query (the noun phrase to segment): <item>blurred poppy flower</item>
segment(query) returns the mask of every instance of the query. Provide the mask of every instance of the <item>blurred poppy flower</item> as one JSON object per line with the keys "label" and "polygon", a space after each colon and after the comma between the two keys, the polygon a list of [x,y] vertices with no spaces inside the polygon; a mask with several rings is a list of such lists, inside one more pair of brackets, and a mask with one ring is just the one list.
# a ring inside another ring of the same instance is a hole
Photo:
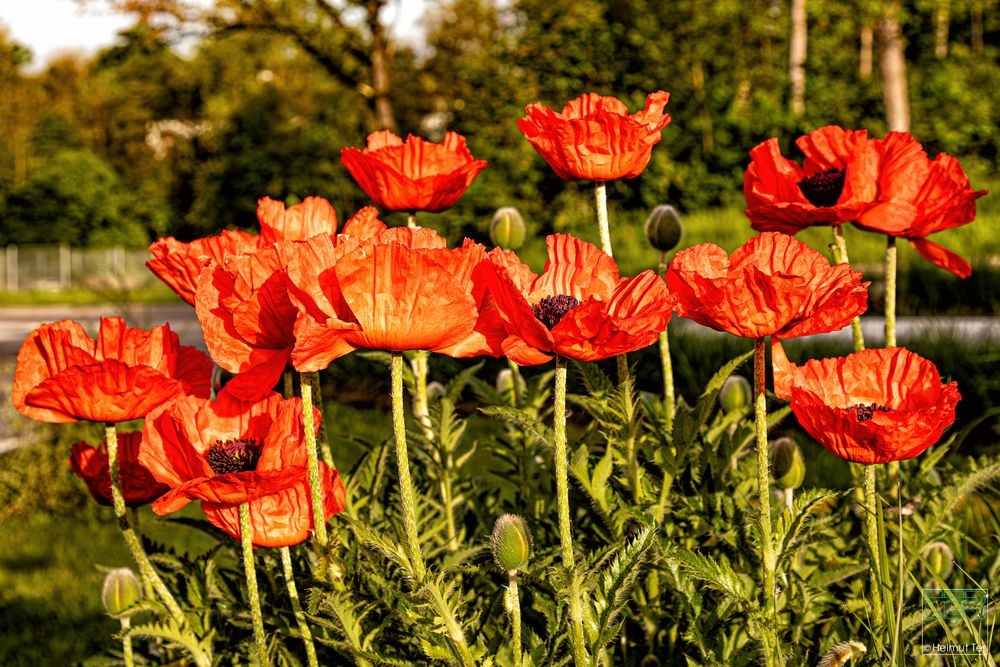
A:
{"label": "blurred poppy flower", "polygon": [[855,221],[860,228],[907,239],[925,259],[961,278],[968,277],[972,271],[968,262],[950,250],[930,241],[926,237],[936,232],[968,224],[976,218],[976,199],[987,194],[986,190],[974,191],[966,174],[956,159],[943,153],[930,161],[919,142],[907,133],[893,132],[880,141],[876,142],[882,164],[878,178],[880,205],[870,208]]}
{"label": "blurred poppy flower", "polygon": [[90,338],[79,323],[69,320],[42,325],[30,334],[19,351],[12,390],[12,401],[21,414],[40,421],[57,423],[84,420],[103,422],[120,422],[144,417],[151,409],[173,398],[187,394],[207,397],[210,392],[212,364],[206,355],[195,348],[179,345],[177,336],[167,325],[154,327],[150,330],[128,328],[120,317],[102,318],[97,340]]}
{"label": "blurred poppy flower", "polygon": [[752,238],[728,257],[723,249],[708,242],[677,252],[665,275],[667,286],[677,298],[676,314],[714,329],[753,339],[772,335],[778,338],[789,338],[838,330],[867,309],[867,282],[861,283],[862,275],[845,264],[832,266],[822,255],[788,235],[768,232]]}
{"label": "blurred poppy flower", "polygon": [[[269,392],[279,380],[288,363],[295,342],[294,325],[299,311],[289,298],[286,263],[300,241],[284,241],[262,247],[255,252],[226,258],[220,265],[212,264],[205,268],[198,282],[196,310],[210,355],[221,368],[236,375],[226,385],[234,395],[243,400],[255,400]],[[347,222],[341,235],[320,231],[318,235],[334,245],[341,239],[350,238],[354,241],[371,236],[386,228],[378,218],[375,208],[365,207]],[[311,204],[321,211],[321,205]],[[300,230],[304,228],[296,223],[295,227]]]}
{"label": "blurred poppy flower", "polygon": [[744,192],[747,205],[746,213],[753,229],[760,231],[776,231],[792,234],[814,225],[835,225],[854,221],[876,200],[878,192],[877,181],[879,166],[879,155],[874,140],[870,140],[865,130],[848,130],[835,126],[828,126],[813,131],[795,141],[804,156],[802,165],[782,156],[777,138],[771,138],[750,151],[751,162],[744,175]]}
{"label": "blurred poppy flower", "polygon": [[[149,415],[145,421],[139,460],[160,481],[171,489],[152,504],[154,512],[163,515],[177,511],[193,500],[199,500],[208,520],[236,539],[240,538],[239,505],[249,503],[254,535],[253,544],[258,547],[292,546],[308,538],[313,528],[301,399],[283,399],[274,392],[258,401],[242,402],[224,388],[215,401],[184,397],[163,405]],[[319,467],[324,499],[324,516],[328,518],[344,509],[346,493],[338,471],[320,462]],[[319,423],[320,415],[314,408],[314,419]]]}
{"label": "blurred poppy flower", "polygon": [[507,357],[521,365],[543,364],[558,355],[581,361],[594,361],[643,348],[655,341],[670,319],[674,302],[662,280],[651,270],[632,278],[621,278],[615,261],[595,246],[569,235],[547,236],[548,259],[542,274],[537,276],[511,252],[495,249],[489,254],[496,271],[493,297],[502,319],[503,329],[502,350]]}
{"label": "blurred poppy flower", "polygon": [[[152,475],[138,460],[139,448],[142,434],[138,431],[132,432],[119,432],[117,436],[120,477],[125,505],[129,507],[139,507],[150,503],[167,491],[169,487],[157,481]],[[85,482],[92,497],[100,504],[108,506],[113,505],[107,448],[105,442],[96,448],[82,441],[72,445],[69,463],[76,475]]]}
{"label": "blurred poppy flower", "polygon": [[567,180],[583,180],[604,181],[636,177],[645,169],[651,157],[652,147],[661,140],[661,132],[671,119],[664,111],[669,99],[669,92],[658,91],[648,95],[645,107],[642,111],[629,115],[627,107],[618,98],[590,93],[569,101],[560,114],[539,103],[528,104],[525,117],[517,120],[520,131],[560,178]]}
{"label": "blurred poppy flower", "polygon": [[267,197],[260,199],[258,203],[257,214],[261,227],[261,239],[265,244],[288,240],[304,240],[321,233],[336,234],[338,224],[336,212],[330,203],[324,198],[312,196],[305,198],[302,202],[286,208],[284,203]]}
{"label": "blurred poppy flower", "polygon": [[202,269],[208,261],[222,262],[225,257],[254,251],[260,246],[259,236],[244,232],[227,230],[218,235],[199,239],[188,243],[181,242],[172,237],[158,239],[148,248],[154,258],[146,261],[146,265],[153,273],[184,300],[189,304],[194,305],[197,279]]}
{"label": "blurred poppy flower", "polygon": [[499,323],[486,287],[490,269],[483,246],[468,241],[459,249],[447,249],[445,240],[428,228],[391,228],[365,241],[335,242],[321,235],[297,246],[288,261],[288,275],[293,287],[289,292],[301,310],[295,326],[295,345],[291,360],[298,371],[312,371],[324,369],[331,361],[357,348],[397,351],[423,349],[457,357],[495,354]]}
{"label": "blurred poppy flower", "polygon": [[409,134],[405,142],[391,131],[383,130],[369,135],[365,149],[348,147],[341,150],[342,163],[362,189],[379,207],[394,211],[442,211],[454,205],[478,175],[488,165],[486,161],[474,159],[463,136],[453,132],[446,133],[441,143],[433,143]]}
{"label": "blurred poppy flower", "polygon": [[914,458],[938,441],[943,431],[954,422],[956,405],[961,397],[955,382],[945,385],[933,363],[903,348],[867,349],[843,357],[809,361],[800,367],[789,362],[779,342],[773,346],[775,394],[791,400],[791,407],[803,428],[826,449],[843,459],[864,464],[884,463]]}

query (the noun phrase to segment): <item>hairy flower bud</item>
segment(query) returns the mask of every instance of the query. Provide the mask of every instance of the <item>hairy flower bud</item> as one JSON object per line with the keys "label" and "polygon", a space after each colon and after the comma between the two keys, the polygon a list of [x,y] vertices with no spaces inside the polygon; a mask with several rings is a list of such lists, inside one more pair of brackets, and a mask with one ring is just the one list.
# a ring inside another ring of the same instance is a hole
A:
{"label": "hairy flower bud", "polygon": [[648,241],[652,247],[662,252],[667,252],[675,248],[680,242],[683,232],[683,227],[679,215],[674,207],[667,205],[659,205],[654,208],[645,224],[645,233]]}
{"label": "hairy flower bud", "polygon": [[492,537],[492,551],[495,562],[503,570],[509,572],[523,568],[527,563],[531,553],[532,539],[526,523],[521,516],[510,514],[505,514],[498,518],[494,526]]}
{"label": "hairy flower bud", "polygon": [[130,568],[117,568],[109,571],[105,577],[101,594],[103,606],[109,615],[117,617],[141,600],[143,596],[141,586],[136,576]]}
{"label": "hairy flower bud", "polygon": [[772,473],[778,486],[784,489],[796,489],[800,487],[804,479],[805,473],[805,462],[800,447],[792,438],[784,437],[774,441],[771,445],[771,461]]}
{"label": "hairy flower bud", "polygon": [[498,393],[503,394],[512,390],[514,380],[512,371],[506,368],[499,371],[495,381],[495,388]]}
{"label": "hairy flower bud", "polygon": [[935,575],[942,580],[946,580],[952,574],[954,567],[954,554],[950,548],[946,543],[938,541],[927,544],[922,551],[922,555],[926,562],[926,566],[930,573]]}
{"label": "hairy flower bud", "polygon": [[867,649],[865,645],[859,642],[853,641],[846,641],[833,646],[821,659],[816,667],[842,667],[853,661],[854,658],[859,658],[867,653]]}
{"label": "hairy flower bud", "polygon": [[526,225],[520,212],[515,207],[502,207],[496,211],[490,224],[490,237],[493,244],[508,250],[518,250],[523,246],[526,236]]}
{"label": "hairy flower bud", "polygon": [[752,396],[752,389],[749,382],[743,377],[739,375],[733,375],[725,380],[719,393],[719,401],[723,411],[727,414],[743,409],[751,404]]}

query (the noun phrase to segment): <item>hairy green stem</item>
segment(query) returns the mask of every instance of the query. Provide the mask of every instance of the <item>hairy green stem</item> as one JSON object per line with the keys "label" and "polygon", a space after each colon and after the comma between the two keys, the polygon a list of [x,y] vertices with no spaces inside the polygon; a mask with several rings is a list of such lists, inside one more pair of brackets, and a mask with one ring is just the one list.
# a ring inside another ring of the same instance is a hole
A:
{"label": "hairy green stem", "polygon": [[896,297],[897,275],[897,254],[896,237],[887,234],[887,240],[885,258],[885,347],[896,347]]}
{"label": "hairy green stem", "polygon": [[127,634],[127,632],[131,625],[130,617],[125,616],[120,619],[120,622],[123,633],[122,639],[123,657],[125,667],[134,667],[134,656],[131,636]]}
{"label": "hairy green stem", "polygon": [[312,394],[314,398],[314,406],[320,413],[321,419],[316,430],[316,437],[319,455],[327,466],[334,468],[335,464],[330,447],[327,434],[326,420],[324,416],[323,396],[321,388],[320,372],[311,372],[306,374],[310,382]]}
{"label": "hairy green stem", "polygon": [[418,583],[423,582],[426,574],[426,568],[420,548],[415,506],[415,498],[410,474],[406,438],[403,397],[402,356],[401,352],[393,351],[391,359],[391,392],[393,427],[395,442],[395,447],[405,531],[410,559],[414,577]]}
{"label": "hairy green stem", "polygon": [[580,583],[576,571],[570,518],[568,476],[568,461],[566,427],[566,400],[567,368],[565,359],[557,355],[555,359],[554,403],[553,412],[554,458],[557,502],[561,555],[566,574],[570,579],[569,603],[570,611],[570,640],[576,666],[581,667],[587,664],[586,650],[583,631],[583,611],[580,593]]}
{"label": "hairy green stem", "polygon": [[606,182],[600,181],[595,181],[595,204],[602,250],[610,257],[613,256],[609,225],[607,203]]}
{"label": "hairy green stem", "polygon": [[518,388],[519,368],[516,362],[508,358],[507,361],[509,369],[511,373],[511,405],[516,408],[518,405],[519,398],[518,393]]}
{"label": "hairy green stem", "polygon": [[775,573],[776,561],[772,536],[770,496],[769,455],[767,433],[765,370],[766,339],[762,337],[755,340],[754,355],[754,396],[757,475],[757,481],[761,516],[762,538],[762,555],[764,586],[764,606],[767,616],[773,616],[775,612]]}
{"label": "hairy green stem", "polygon": [[407,226],[410,228],[417,228],[416,220],[416,216],[415,212],[407,212]]}
{"label": "hairy green stem", "polygon": [[884,625],[882,593],[882,570],[880,556],[880,547],[878,539],[878,499],[876,487],[876,465],[864,465],[863,476],[864,506],[866,537],[869,554],[870,566],[869,570],[872,596],[872,612],[874,620],[873,632],[881,636]]}
{"label": "hairy green stem", "polygon": [[107,423],[105,429],[105,435],[114,511],[118,524],[128,548],[140,571],[142,578],[154,589],[176,623],[182,627],[186,627],[187,622],[177,602],[163,581],[156,572],[143,548],[137,531],[129,519],[122,492],[118,456],[118,448],[116,428],[113,423]]}
{"label": "hairy green stem", "polygon": [[[837,224],[832,227],[835,243],[831,248],[833,252],[835,261],[839,264],[849,264],[849,259],[846,242],[843,229],[843,225]],[[859,316],[852,318],[852,329],[854,341],[854,348],[856,352],[865,349],[865,345]]]}
{"label": "hairy green stem", "polygon": [[318,667],[318,661],[312,635],[303,610],[295,582],[290,552],[287,546],[279,548],[284,576],[296,621],[304,642],[309,667]]}
{"label": "hairy green stem", "polygon": [[[667,414],[668,424],[672,425],[675,413],[675,406],[676,402],[670,350],[668,329],[666,327],[659,335],[659,348],[663,378],[664,396],[664,406]],[[661,251],[659,265],[659,272],[661,276],[665,274],[667,267],[666,257],[667,253]]]}
{"label": "hairy green stem", "polygon": [[314,535],[321,547],[327,547],[328,539],[324,508],[324,492],[321,485],[321,479],[319,471],[312,396],[313,385],[308,373],[300,373],[300,388],[303,407],[303,416],[304,432],[307,449],[307,463],[310,483],[311,501],[314,529]]}
{"label": "hairy green stem", "polygon": [[514,662],[514,667],[522,667],[521,628],[521,616],[519,598],[517,574],[517,570],[510,570],[508,573],[508,586],[507,609],[509,615],[512,628],[512,651]]}
{"label": "hairy green stem", "polygon": [[428,577],[424,589],[426,596],[434,610],[445,626],[451,649],[458,665],[462,667],[475,667],[476,663],[463,632],[462,628],[438,583],[437,579],[433,577]]}
{"label": "hairy green stem", "polygon": [[263,624],[253,551],[253,531],[249,503],[239,505],[239,517],[243,559],[255,642],[261,666],[268,664],[267,655],[267,644]]}

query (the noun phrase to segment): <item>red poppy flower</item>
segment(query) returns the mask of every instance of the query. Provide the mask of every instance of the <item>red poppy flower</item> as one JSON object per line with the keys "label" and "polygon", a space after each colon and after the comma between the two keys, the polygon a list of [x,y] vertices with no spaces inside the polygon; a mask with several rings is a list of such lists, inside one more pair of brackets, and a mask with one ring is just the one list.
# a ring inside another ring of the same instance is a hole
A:
{"label": "red poppy flower", "polygon": [[[291,546],[306,540],[313,529],[306,449],[302,424],[303,411],[301,399],[283,399],[273,392],[258,402],[242,402],[224,388],[215,402],[192,397],[177,399],[153,411],[145,421],[139,459],[159,481],[169,486],[170,490],[153,503],[153,510],[161,516],[177,511],[193,500],[199,500],[209,521],[235,538],[240,539],[238,511],[241,504],[249,503],[254,535],[253,544],[259,547]],[[324,516],[328,518],[344,509],[346,493],[338,471],[319,462],[324,499]],[[314,408],[314,418],[318,424],[321,415]]]}
{"label": "red poppy flower", "polygon": [[30,334],[19,351],[12,391],[13,404],[22,414],[36,420],[55,423],[88,420],[102,422],[120,422],[144,417],[151,409],[173,398],[189,394],[207,397],[210,392],[212,365],[207,356],[196,348],[179,345],[177,336],[167,325],[153,327],[151,331],[128,328],[120,317],[102,318],[97,340],[90,338],[79,323],[69,320],[42,325]]}
{"label": "red poppy flower", "polygon": [[489,254],[495,268],[494,300],[501,315],[503,328],[502,350],[507,357],[520,364],[535,365],[547,362],[556,354],[580,361],[594,361],[643,348],[655,341],[670,319],[674,302],[661,279],[651,270],[632,278],[621,278],[615,261],[593,245],[569,235],[547,236],[548,259],[543,273],[537,276],[512,253],[496,249]]}
{"label": "red poppy flower", "polygon": [[744,178],[744,192],[747,205],[746,213],[754,230],[777,231],[792,234],[814,225],[834,225],[854,221],[878,198],[877,184],[879,157],[875,141],[869,139],[865,130],[854,131],[827,125],[795,140],[804,155],[802,166],[782,156],[777,138],[768,139],[750,151],[751,161]]}
{"label": "red poppy flower", "polygon": [[809,361],[801,366],[789,363],[779,343],[772,347],[776,396],[791,399],[791,407],[803,428],[826,449],[846,460],[865,464],[884,463],[914,458],[938,441],[943,431],[954,422],[956,405],[961,398],[956,383],[942,384],[938,371],[933,363],[903,348],[868,349],[843,357]]}
{"label": "red poppy flower", "polygon": [[907,133],[893,132],[880,141],[876,142],[882,164],[878,181],[880,205],[873,207],[861,215],[856,221],[857,227],[907,239],[925,259],[961,278],[968,277],[972,271],[968,262],[953,252],[926,239],[932,233],[967,224],[976,218],[976,199],[986,194],[986,190],[974,191],[966,174],[956,159],[943,153],[930,161],[919,142]]}
{"label": "red poppy flower", "polygon": [[486,161],[474,159],[463,136],[449,131],[440,144],[409,135],[405,141],[390,131],[385,130],[369,135],[365,149],[348,147],[341,150],[342,163],[362,189],[379,207],[395,211],[442,211],[454,205],[478,175],[488,165]]}
{"label": "red poppy flower", "polygon": [[[255,252],[226,258],[221,265],[212,264],[205,268],[198,282],[196,309],[209,352],[218,366],[237,375],[226,384],[233,394],[243,400],[256,400],[272,390],[286,368],[295,342],[294,327],[298,312],[288,295],[289,284],[285,268],[289,257],[295,253],[296,240],[264,246]],[[374,208],[366,207],[347,222],[342,235],[320,232],[320,236],[332,244],[349,237],[356,241],[385,229]],[[321,205],[311,204],[321,211]]]}
{"label": "red poppy flower", "polygon": [[190,243],[179,242],[173,236],[157,240],[148,248],[155,258],[146,261],[147,267],[185,301],[190,304],[194,304],[197,279],[202,269],[208,261],[222,262],[226,256],[237,255],[256,250],[260,244],[260,237],[240,231],[227,230],[218,235],[195,240]]}
{"label": "red poppy flower", "polygon": [[671,119],[664,111],[669,99],[669,92],[658,91],[648,95],[645,107],[642,111],[629,115],[627,107],[617,98],[590,93],[568,102],[560,114],[536,102],[526,107],[526,117],[517,120],[520,131],[560,178],[567,180],[584,180],[605,181],[638,176],[646,167],[651,157],[652,147],[661,140],[661,132]]}
{"label": "red poppy flower", "polygon": [[[127,507],[139,507],[150,503],[169,490],[168,486],[157,481],[152,475],[138,460],[141,432],[121,432],[117,434],[118,450],[118,460],[122,492]],[[76,475],[85,482],[92,497],[100,504],[109,506],[113,504],[107,449],[105,442],[96,448],[82,441],[72,445],[69,463]]]}
{"label": "red poppy flower", "polygon": [[752,238],[728,257],[723,249],[708,242],[677,252],[665,276],[668,287],[677,296],[676,314],[715,329],[750,339],[772,335],[778,338],[789,338],[838,330],[867,309],[867,282],[861,283],[861,274],[844,264],[832,266],[822,255],[788,235],[768,232]]}
{"label": "red poppy flower", "polygon": [[336,243],[322,235],[297,246],[288,263],[288,276],[294,288],[289,291],[301,311],[295,326],[296,343],[292,355],[293,365],[302,372],[323,369],[333,360],[357,348],[396,351],[422,349],[457,357],[496,354],[499,322],[486,288],[490,269],[483,246],[467,241],[461,249],[449,250],[443,238],[427,228],[391,228],[364,242]]}
{"label": "red poppy flower", "polygon": [[264,197],[258,201],[257,215],[261,226],[261,238],[264,243],[271,243],[288,240],[305,240],[320,233],[335,234],[337,230],[337,218],[335,210],[326,199],[314,196],[305,198],[302,202],[286,208],[283,202]]}

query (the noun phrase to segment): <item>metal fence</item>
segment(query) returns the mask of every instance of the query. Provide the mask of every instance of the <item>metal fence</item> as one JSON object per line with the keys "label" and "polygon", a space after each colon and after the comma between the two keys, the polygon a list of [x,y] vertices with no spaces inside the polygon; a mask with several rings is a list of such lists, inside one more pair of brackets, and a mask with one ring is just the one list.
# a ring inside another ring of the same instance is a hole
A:
{"label": "metal fence", "polygon": [[146,269],[145,262],[151,256],[146,250],[127,250],[121,247],[93,248],[76,248],[65,245],[53,246],[10,245],[0,250],[0,291],[63,290],[76,287],[93,289],[122,288],[132,289],[150,284],[155,281],[155,277]]}

